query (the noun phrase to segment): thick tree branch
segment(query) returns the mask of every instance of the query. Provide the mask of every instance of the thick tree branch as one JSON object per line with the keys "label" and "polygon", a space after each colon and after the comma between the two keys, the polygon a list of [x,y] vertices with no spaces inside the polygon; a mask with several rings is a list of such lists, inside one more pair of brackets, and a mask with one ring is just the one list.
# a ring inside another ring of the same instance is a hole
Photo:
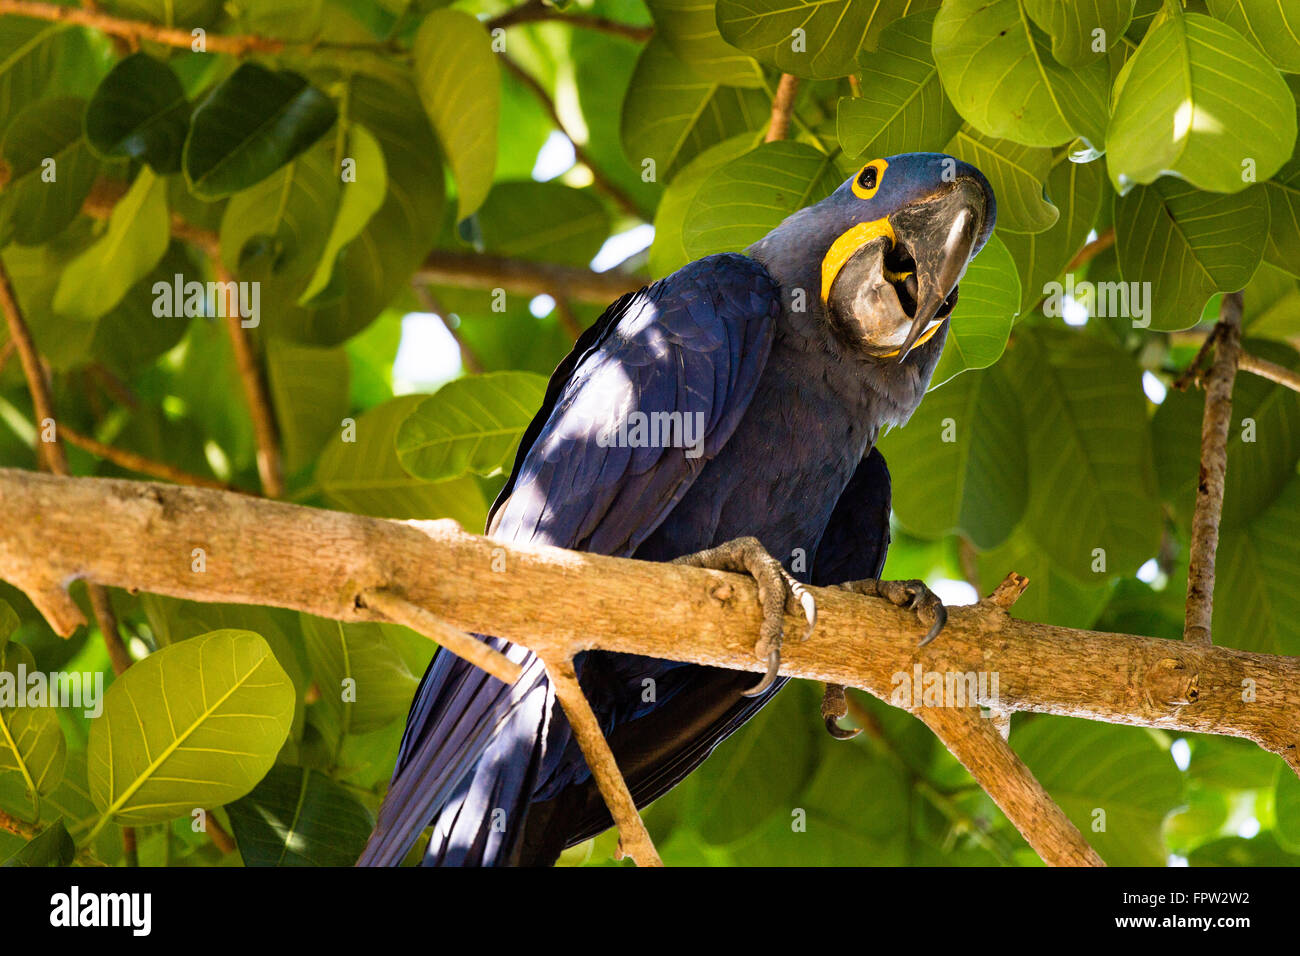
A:
{"label": "thick tree branch", "polygon": [[[753,651],[761,620],[753,582],[745,576],[538,547],[517,546],[466,533],[450,521],[400,522],[308,508],[225,492],[114,479],[63,478],[0,468],[0,576],[23,589],[60,633],[68,633],[82,621],[65,588],[75,578],[194,600],[279,606],[345,621],[381,619],[358,598],[369,589],[390,589],[464,631],[490,633],[527,646],[547,660],[566,660],[582,650],[596,648],[757,672],[765,668]],[[1015,620],[993,601],[952,609],[941,639],[918,649],[918,624],[913,613],[835,588],[814,588],[820,620],[812,639],[785,645],[782,674],[861,688],[889,701],[898,675],[926,669],[999,675],[997,707],[1248,739],[1300,766],[1300,659],[1133,635],[1100,633]],[[206,572],[191,571],[190,551],[206,548]],[[795,634],[802,625],[791,616],[786,625]]]}
{"label": "thick tree branch", "polygon": [[1233,388],[1237,367],[1243,299],[1241,292],[1223,295],[1219,321],[1214,333],[1215,360],[1204,380],[1206,393],[1201,436],[1201,459],[1196,502],[1191,531],[1184,641],[1210,644],[1215,578],[1215,562],[1223,500],[1227,453],[1227,441],[1231,418]]}

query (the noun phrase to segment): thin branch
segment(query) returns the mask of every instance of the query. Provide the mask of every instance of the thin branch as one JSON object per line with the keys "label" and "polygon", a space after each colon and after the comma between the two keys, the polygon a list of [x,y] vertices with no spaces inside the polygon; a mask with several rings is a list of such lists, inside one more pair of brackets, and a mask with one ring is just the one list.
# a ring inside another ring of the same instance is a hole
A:
{"label": "thin branch", "polygon": [[554,125],[572,144],[576,159],[590,170],[594,185],[617,204],[624,212],[641,221],[646,217],[634,200],[616,183],[602,172],[585,148],[566,128],[550,95],[541,83],[505,53],[500,53],[499,60],[535,97],[549,116]]}
{"label": "thin branch", "polygon": [[624,23],[602,16],[568,15],[537,0],[528,1],[486,21],[485,26],[489,30],[545,21],[557,21],[573,27],[593,30],[624,38],[636,42],[644,42],[653,35],[654,29],[650,26],[638,26]]}
{"label": "thin branch", "polygon": [[454,326],[450,319],[452,314],[446,309],[430,287],[425,283],[413,282],[412,287],[417,298],[424,310],[438,316],[450,334],[456,342],[460,352],[462,364],[465,370],[471,374],[481,374],[485,369],[485,365],[472,346],[468,343],[458,327]]}
{"label": "thin branch", "polygon": [[[284,489],[279,436],[272,405],[260,367],[242,323],[240,309],[232,302],[226,302],[221,310],[225,313],[227,330],[252,422],[257,449],[256,458],[263,493],[272,498],[283,497]],[[212,260],[223,294],[232,295],[233,280],[218,258]]]}
{"label": "thin branch", "polygon": [[937,707],[916,707],[914,713],[923,720],[998,805],[1045,862],[1057,866],[1101,866],[1105,863],[1042,786],[989,719],[981,717],[979,707]]}
{"label": "thin branch", "polygon": [[662,862],[645,827],[634,801],[601,728],[599,722],[582,690],[570,659],[556,660],[544,658],[547,675],[563,708],[599,790],[619,830],[619,851],[635,860],[638,866],[663,866]]}
{"label": "thin branch", "polygon": [[559,324],[571,341],[576,342],[583,330],[580,322],[570,303],[562,294],[554,295],[557,318]]}
{"label": "thin branch", "polygon": [[360,596],[365,606],[376,609],[392,622],[402,625],[436,642],[443,648],[492,675],[505,684],[514,684],[522,674],[522,667],[481,641],[452,627],[428,611],[385,589],[370,589]]}
{"label": "thin branch", "polygon": [[1280,365],[1251,354],[1243,350],[1238,351],[1238,369],[1260,376],[1285,387],[1300,392],[1300,374]]}
{"label": "thin branch", "polygon": [[799,78],[790,74],[782,74],[772,103],[771,116],[764,142],[771,142],[783,140],[787,137],[799,84]]}
{"label": "thin branch", "polygon": [[[94,9],[71,7],[35,0],[0,0],[0,15],[14,15],[96,29],[111,36],[126,39],[136,48],[142,40],[183,49],[194,49],[197,40],[191,28],[169,26],[114,16]],[[295,42],[256,35],[234,35],[204,32],[202,52],[230,54],[239,57],[255,54],[275,54],[291,51],[309,52],[316,49],[393,51],[396,47],[386,42],[373,43]]]}
{"label": "thin branch", "polygon": [[1090,261],[1102,252],[1114,245],[1115,241],[1115,231],[1113,226],[1107,228],[1099,234],[1097,238],[1084,245],[1069,262],[1064,271],[1069,272],[1074,271],[1082,265]]}
{"label": "thin branch", "polygon": [[82,434],[66,426],[61,426],[60,433],[67,442],[120,467],[135,472],[175,483],[222,490],[240,490],[224,482],[191,473],[167,463],[154,460],[131,451],[114,447]]}
{"label": "thin branch", "polygon": [[1210,644],[1215,577],[1215,564],[1223,500],[1227,455],[1227,442],[1231,419],[1233,387],[1237,368],[1243,300],[1242,293],[1236,292],[1223,295],[1215,343],[1214,363],[1205,378],[1206,393],[1201,435],[1201,461],[1196,502],[1191,531],[1184,641],[1205,644]]}

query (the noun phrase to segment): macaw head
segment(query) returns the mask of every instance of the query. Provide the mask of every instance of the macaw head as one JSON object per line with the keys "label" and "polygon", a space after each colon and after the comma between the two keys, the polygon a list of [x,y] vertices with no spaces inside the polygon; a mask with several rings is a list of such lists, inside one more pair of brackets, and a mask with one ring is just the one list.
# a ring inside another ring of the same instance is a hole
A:
{"label": "macaw head", "polygon": [[873,358],[903,361],[913,347],[935,335],[957,303],[959,282],[969,263],[991,235],[996,215],[995,197],[987,180],[975,167],[952,157],[935,153],[909,153],[874,160],[862,166],[827,198],[794,214],[748,250],[787,286],[794,280],[814,302],[838,338],[855,351]]}

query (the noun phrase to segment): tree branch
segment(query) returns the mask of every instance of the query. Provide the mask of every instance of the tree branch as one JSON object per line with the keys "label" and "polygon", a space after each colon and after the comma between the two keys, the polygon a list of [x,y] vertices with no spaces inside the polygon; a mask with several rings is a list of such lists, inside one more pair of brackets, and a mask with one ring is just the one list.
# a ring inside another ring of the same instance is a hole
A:
{"label": "tree branch", "polygon": [[164,462],[156,461],[131,451],[114,447],[82,434],[66,426],[61,426],[60,432],[64,440],[96,456],[125,469],[171,482],[221,490],[239,490],[224,482],[191,473]]}
{"label": "tree branch", "polygon": [[1184,641],[1210,644],[1215,576],[1215,562],[1223,500],[1227,453],[1226,447],[1231,418],[1233,388],[1237,367],[1243,299],[1241,292],[1223,295],[1219,322],[1214,332],[1215,354],[1213,365],[1205,378],[1206,393],[1201,436],[1201,461],[1196,502],[1191,531]]}
{"label": "tree branch", "polygon": [[1239,370],[1247,371],[1290,389],[1300,392],[1300,375],[1293,371],[1282,366],[1239,349],[1237,366]]}
{"label": "tree branch", "polygon": [[[357,598],[370,589],[389,589],[465,631],[495,634],[556,662],[593,648],[756,672],[765,668],[753,651],[761,620],[754,582],[745,576],[497,541],[464,532],[451,521],[403,522],[314,509],[226,492],[115,479],[64,478],[0,468],[0,576],[22,589],[59,633],[68,633],[82,621],[65,588],[75,578],[200,601],[280,606],[343,621],[383,619]],[[810,640],[785,645],[781,674],[860,688],[889,701],[897,674],[922,669],[998,673],[998,699],[981,705],[1249,739],[1300,767],[1300,659],[1135,635],[1100,633],[1015,620],[994,601],[952,608],[941,639],[922,649],[914,613],[836,588],[810,588],[820,606],[818,628]],[[209,554],[205,573],[192,573],[188,554],[199,545]],[[786,624],[793,634],[803,625],[790,616]]]}
{"label": "tree branch", "polygon": [[602,16],[568,15],[537,0],[530,0],[486,21],[485,26],[489,30],[545,21],[556,21],[575,27],[594,30],[625,38],[637,42],[644,42],[653,35],[653,27],[627,24]]}
{"label": "tree branch", "polygon": [[782,74],[772,103],[771,116],[764,142],[772,142],[782,140],[787,137],[799,84],[799,78],[790,74]]}

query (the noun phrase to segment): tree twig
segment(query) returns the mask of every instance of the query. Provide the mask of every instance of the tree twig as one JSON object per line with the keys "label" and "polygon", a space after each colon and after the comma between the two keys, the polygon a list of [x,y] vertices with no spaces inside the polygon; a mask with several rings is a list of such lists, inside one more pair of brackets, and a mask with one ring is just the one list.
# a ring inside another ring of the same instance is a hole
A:
{"label": "tree twig", "polygon": [[1184,642],[1210,644],[1215,577],[1215,562],[1223,500],[1227,455],[1227,440],[1231,421],[1232,395],[1237,366],[1243,299],[1240,291],[1223,295],[1219,322],[1216,328],[1214,363],[1204,379],[1206,392],[1201,435],[1201,460],[1196,501],[1191,530]]}
{"label": "tree twig", "polygon": [[771,117],[764,141],[772,142],[787,138],[800,78],[790,74],[782,74],[772,102]]}
{"label": "tree twig", "polygon": [[1115,244],[1115,231],[1113,226],[1105,229],[1093,240],[1085,244],[1068,263],[1064,271],[1069,272],[1073,271],[1094,258],[1099,254]]}
{"label": "tree twig", "polygon": [[165,462],[157,461],[131,451],[108,445],[63,425],[60,430],[63,437],[67,442],[125,469],[175,483],[222,490],[240,490],[224,482],[191,473]]}
{"label": "tree twig", "polygon": [[1260,376],[1285,387],[1300,392],[1300,374],[1276,363],[1263,359],[1239,348],[1238,355],[1238,369]]}
{"label": "tree twig", "polygon": [[598,31],[642,43],[653,35],[653,27],[627,24],[602,16],[580,15],[568,15],[537,0],[528,1],[486,21],[485,26],[490,31],[497,28],[507,28],[518,25],[547,21],[557,21],[570,26]]}
{"label": "tree twig", "polygon": [[640,866],[663,866],[662,862],[645,827],[634,801],[596,717],[580,686],[571,659],[554,660],[544,657],[547,675],[563,708],[599,790],[618,828],[620,852],[630,857]]}

